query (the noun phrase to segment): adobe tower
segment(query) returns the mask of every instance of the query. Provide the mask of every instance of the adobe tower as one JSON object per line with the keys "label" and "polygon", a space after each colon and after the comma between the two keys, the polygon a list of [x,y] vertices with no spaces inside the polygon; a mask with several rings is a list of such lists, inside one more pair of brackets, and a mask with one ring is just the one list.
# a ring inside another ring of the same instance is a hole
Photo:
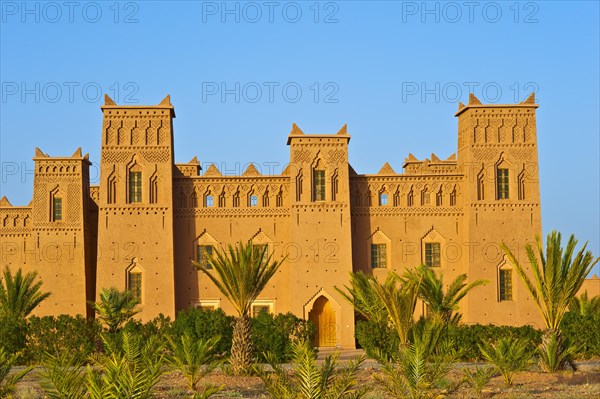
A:
{"label": "adobe tower", "polygon": [[98,207],[98,249],[96,298],[103,288],[115,287],[120,290],[129,289],[142,300],[141,318],[145,321],[152,319],[161,313],[167,316],[175,317],[175,295],[173,233],[173,127],[174,110],[168,95],[158,106],[117,106],[108,96],[102,108],[103,120]]}

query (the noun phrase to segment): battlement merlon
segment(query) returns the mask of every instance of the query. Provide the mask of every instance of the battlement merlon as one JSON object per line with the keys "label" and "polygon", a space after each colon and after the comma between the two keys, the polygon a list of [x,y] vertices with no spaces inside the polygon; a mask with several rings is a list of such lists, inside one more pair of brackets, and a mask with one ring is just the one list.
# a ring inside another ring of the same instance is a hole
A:
{"label": "battlement merlon", "polygon": [[35,156],[31,159],[35,162],[42,161],[83,161],[89,165],[93,164],[89,159],[89,152],[82,156],[82,151],[80,146],[71,156],[51,156],[46,153],[43,153],[40,149],[36,147],[35,152]]}
{"label": "battlement merlon", "polygon": [[538,108],[539,104],[535,103],[535,94],[533,91],[525,100],[519,103],[513,104],[482,104],[478,98],[472,93],[469,94],[469,100],[466,106],[460,101],[458,105],[458,110],[455,114],[455,118],[459,116],[469,109],[501,108]]}
{"label": "battlement merlon", "polygon": [[172,118],[176,118],[174,107],[171,103],[170,99],[170,95],[167,95],[159,104],[155,105],[118,105],[105,93],[105,104],[100,107],[103,112],[106,110],[128,110],[126,109],[139,110],[141,113],[141,110],[156,109],[166,109],[170,110],[170,115]]}
{"label": "battlement merlon", "polygon": [[311,139],[328,138],[326,139],[339,138],[346,139],[348,144],[351,137],[347,132],[347,124],[344,124],[340,130],[335,134],[306,134],[293,122],[291,131],[288,136],[287,145],[291,145],[291,140],[296,138],[303,139],[301,138]]}

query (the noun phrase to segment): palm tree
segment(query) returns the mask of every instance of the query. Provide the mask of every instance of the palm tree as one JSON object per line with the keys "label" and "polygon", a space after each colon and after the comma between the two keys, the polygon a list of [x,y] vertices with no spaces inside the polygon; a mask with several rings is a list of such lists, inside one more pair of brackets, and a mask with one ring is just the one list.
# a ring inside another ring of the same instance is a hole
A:
{"label": "palm tree", "polygon": [[[388,315],[384,305],[375,291],[374,286],[378,282],[372,283],[375,280],[373,276],[369,276],[361,272],[350,273],[350,286],[344,286],[345,290],[342,290],[337,287],[334,288],[349,302],[354,306],[355,311],[366,319],[380,325],[387,325],[388,321]],[[395,279],[392,275],[388,275],[388,278],[384,284],[394,284]]]}
{"label": "palm tree", "polygon": [[449,343],[440,339],[444,325],[436,320],[426,320],[422,323],[415,325],[412,336],[412,342],[401,348],[397,355],[390,358],[383,356],[377,359],[382,365],[380,373],[376,373],[373,377],[378,381],[386,392],[394,398],[408,398],[415,399],[443,397],[443,390],[449,391],[458,388],[460,383],[450,384],[445,380],[453,365],[460,356],[460,352],[455,350]]}
{"label": "palm tree", "polygon": [[0,398],[11,398],[15,389],[15,385],[29,373],[33,370],[33,365],[14,372],[10,374],[11,369],[15,366],[21,355],[21,353],[16,353],[10,354],[0,345]]}
{"label": "palm tree", "polygon": [[493,364],[494,368],[502,374],[506,385],[512,385],[513,373],[524,370],[529,366],[532,354],[528,347],[529,345],[528,341],[520,339],[513,339],[506,337],[502,337],[495,344],[485,342],[479,346],[482,356],[488,361]]}
{"label": "palm tree", "polygon": [[103,289],[100,294],[100,301],[90,303],[93,307],[99,319],[107,325],[109,333],[115,333],[119,331],[124,324],[132,317],[142,310],[138,307],[139,302],[130,291],[120,291],[115,287],[107,289]]}
{"label": "palm tree", "polygon": [[571,302],[569,306],[569,311],[575,313],[580,316],[585,317],[595,313],[600,313],[600,296],[595,296],[590,299],[586,290],[578,297],[574,297]]}
{"label": "palm tree", "polygon": [[546,327],[546,331],[543,336],[540,351],[540,362],[543,369],[552,373],[563,368],[570,359],[571,348],[566,349],[559,328],[565,314],[587,275],[600,258],[594,258],[591,251],[586,251],[587,243],[574,255],[578,240],[571,234],[565,249],[561,245],[561,234],[553,230],[547,237],[545,253],[540,237],[536,237],[536,250],[529,244],[525,247],[533,278],[530,278],[524,266],[516,258],[504,242],[501,246],[520,276],[543,317]]}
{"label": "palm tree", "polygon": [[385,283],[381,284],[374,279],[371,282],[372,288],[380,301],[387,312],[390,321],[396,330],[399,338],[401,347],[406,346],[409,340],[409,333],[414,323],[414,319],[413,315],[415,310],[421,281],[404,280],[394,272],[389,272]]}
{"label": "palm tree", "polygon": [[3,273],[3,280],[0,286],[0,317],[5,317],[14,320],[23,320],[44,300],[50,296],[50,293],[41,292],[42,281],[34,282],[37,276],[37,272],[30,272],[23,275],[20,267],[14,276],[13,276],[8,266],[6,266]]}
{"label": "palm tree", "polygon": [[427,306],[433,317],[438,319],[445,324],[450,323],[457,324],[461,317],[460,313],[454,313],[458,308],[459,302],[466,296],[469,291],[478,286],[484,285],[489,282],[485,280],[477,280],[468,284],[466,282],[467,278],[467,274],[462,274],[456,277],[444,293],[443,274],[438,275],[429,267],[422,265],[415,270],[409,270],[402,276],[408,280],[416,283],[420,281],[419,296]]}
{"label": "palm tree", "polygon": [[220,365],[221,361],[219,357],[217,344],[220,340],[219,336],[197,341],[187,332],[182,336],[177,338],[167,337],[172,351],[172,355],[167,357],[167,362],[180,371],[188,381],[188,388],[199,396],[203,394],[207,397],[206,394],[209,390],[212,395],[218,392],[223,388],[222,386],[208,385],[204,386],[199,393],[198,385],[200,380]]}
{"label": "palm tree", "polygon": [[267,392],[273,399],[360,399],[370,390],[362,385],[357,381],[356,375],[360,367],[366,359],[364,356],[358,357],[348,363],[342,371],[339,366],[339,353],[327,356],[322,365],[318,366],[314,349],[306,342],[300,342],[294,343],[292,357],[294,365],[291,374],[277,362],[276,356],[271,353],[265,355],[273,371],[268,371],[263,367],[256,367],[256,371],[264,383]]}
{"label": "palm tree", "polygon": [[250,314],[252,304],[280,267],[284,259],[279,261],[273,260],[273,254],[267,256],[267,247],[255,246],[250,242],[246,244],[239,242],[235,247],[228,245],[228,251],[218,249],[208,260],[208,266],[192,261],[193,265],[206,275],[232,304],[238,316],[235,321],[233,335],[230,361],[232,372],[237,375],[248,373],[253,362],[253,352],[251,335]]}

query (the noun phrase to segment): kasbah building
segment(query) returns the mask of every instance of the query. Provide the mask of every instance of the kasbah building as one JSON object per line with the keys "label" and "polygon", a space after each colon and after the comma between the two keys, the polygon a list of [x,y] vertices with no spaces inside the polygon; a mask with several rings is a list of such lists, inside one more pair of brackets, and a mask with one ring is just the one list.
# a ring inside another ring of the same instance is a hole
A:
{"label": "kasbah building", "polygon": [[[129,289],[142,301],[141,321],[148,321],[162,313],[173,318],[177,311],[191,307],[220,308],[232,314],[232,306],[205,276],[192,267],[191,259],[204,262],[214,249],[243,241],[265,246],[276,259],[288,257],[254,305],[253,312],[291,313],[317,323],[316,345],[354,348],[354,310],[334,288],[348,285],[350,271],[362,271],[383,279],[387,273],[426,264],[443,273],[446,283],[465,272],[469,280],[486,279],[490,284],[474,289],[459,305],[465,323],[517,325],[532,324],[541,327],[541,319],[522,282],[498,246],[503,241],[526,263],[523,246],[541,234],[541,220],[535,100],[533,94],[520,104],[483,104],[471,94],[467,105],[458,104],[458,152],[444,160],[434,155],[421,161],[409,153],[399,174],[387,162],[376,174],[358,174],[348,161],[349,134],[345,125],[335,134],[305,134],[295,123],[287,139],[291,161],[280,175],[263,175],[251,164],[240,176],[223,175],[214,164],[202,171],[196,157],[186,164],[175,163],[173,145],[173,119],[176,114],[168,96],[156,106],[119,106],[106,96],[103,115],[99,186],[90,186],[88,155],[77,149],[71,157],[52,157],[36,148],[33,198],[29,206],[12,206],[5,197],[0,202],[1,266],[38,272],[45,290],[53,294],[33,312],[38,315],[93,315],[88,305],[105,288]],[[583,285],[590,295],[600,295],[600,279],[594,276]],[[425,311],[420,303],[416,313]]]}

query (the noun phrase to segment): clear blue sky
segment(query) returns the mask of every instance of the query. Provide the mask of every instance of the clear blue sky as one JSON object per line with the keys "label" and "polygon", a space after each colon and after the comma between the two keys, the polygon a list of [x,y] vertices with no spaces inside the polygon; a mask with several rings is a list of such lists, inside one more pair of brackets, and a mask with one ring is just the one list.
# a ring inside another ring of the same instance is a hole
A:
{"label": "clear blue sky", "polygon": [[599,175],[599,2],[554,1],[550,2],[377,2],[355,1],[327,2],[201,2],[197,1],[79,2],[41,2],[1,1],[1,98],[0,135],[2,171],[0,195],[7,195],[14,205],[28,204],[32,193],[32,158],[36,145],[51,155],[71,155],[79,145],[96,163],[99,157],[102,93],[108,93],[119,103],[156,104],[169,93],[178,115],[175,124],[175,152],[178,163],[197,155],[201,162],[215,162],[232,172],[249,162],[256,162],[265,173],[273,162],[283,166],[289,158],[285,141],[293,121],[308,133],[333,133],[348,122],[351,164],[360,173],[376,173],[386,160],[399,172],[409,151],[421,159],[433,152],[443,158],[456,151],[456,101],[467,102],[469,86],[483,102],[509,103],[523,100],[531,89],[538,91],[538,131],[544,233],[556,229],[589,241],[594,254],[600,254]]}

